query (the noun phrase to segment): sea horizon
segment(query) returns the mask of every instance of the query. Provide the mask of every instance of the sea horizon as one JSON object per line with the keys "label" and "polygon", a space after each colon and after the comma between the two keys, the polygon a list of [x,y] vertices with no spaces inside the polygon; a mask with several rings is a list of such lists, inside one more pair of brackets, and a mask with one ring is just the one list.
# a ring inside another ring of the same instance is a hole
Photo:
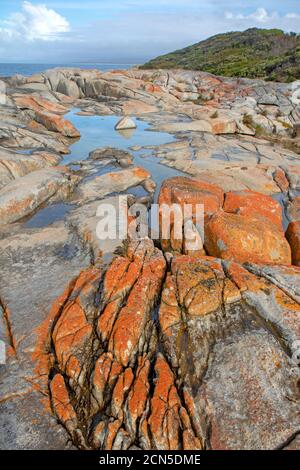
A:
{"label": "sea horizon", "polygon": [[63,63],[65,62],[57,63],[23,63],[17,62],[13,63],[0,62],[0,77],[7,77],[12,76],[18,74],[25,76],[29,76],[37,73],[41,73],[51,68],[72,68],[76,67],[84,69],[98,69],[104,72],[110,70],[124,69],[128,69],[138,64],[134,63],[130,63],[114,62],[110,63],[106,62],[79,62]]}

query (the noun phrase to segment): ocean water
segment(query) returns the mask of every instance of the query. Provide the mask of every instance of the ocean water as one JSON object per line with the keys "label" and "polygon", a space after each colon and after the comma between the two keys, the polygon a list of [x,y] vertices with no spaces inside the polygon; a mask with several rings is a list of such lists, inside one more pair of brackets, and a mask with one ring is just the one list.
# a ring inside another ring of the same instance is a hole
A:
{"label": "ocean water", "polygon": [[14,76],[12,75],[19,74],[24,76],[28,76],[45,71],[52,68],[58,67],[62,68],[71,67],[71,68],[76,67],[86,69],[97,69],[103,71],[123,69],[128,69],[134,66],[136,64],[117,63],[119,64],[111,63],[88,63],[50,64],[29,64],[7,63],[0,63],[0,76],[5,77]]}

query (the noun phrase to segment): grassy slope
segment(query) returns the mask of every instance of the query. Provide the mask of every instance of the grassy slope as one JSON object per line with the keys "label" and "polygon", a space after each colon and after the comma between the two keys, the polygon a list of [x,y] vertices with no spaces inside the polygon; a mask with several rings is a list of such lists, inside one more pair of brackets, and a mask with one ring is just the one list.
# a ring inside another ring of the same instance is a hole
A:
{"label": "grassy slope", "polygon": [[282,31],[277,29],[269,30],[253,28],[242,32],[235,32],[218,35],[196,44],[152,60],[140,68],[179,68],[206,71],[217,75],[255,78],[260,77],[268,80],[289,81],[300,79],[300,35],[286,34]]}

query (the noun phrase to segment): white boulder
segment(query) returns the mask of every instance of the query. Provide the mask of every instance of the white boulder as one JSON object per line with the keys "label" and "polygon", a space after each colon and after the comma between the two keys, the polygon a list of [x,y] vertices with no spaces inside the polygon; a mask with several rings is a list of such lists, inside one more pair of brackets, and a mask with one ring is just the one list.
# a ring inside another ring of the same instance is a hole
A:
{"label": "white boulder", "polygon": [[130,118],[126,116],[127,117],[122,118],[117,124],[116,123],[115,130],[117,130],[133,129],[137,128],[137,126],[135,122]]}

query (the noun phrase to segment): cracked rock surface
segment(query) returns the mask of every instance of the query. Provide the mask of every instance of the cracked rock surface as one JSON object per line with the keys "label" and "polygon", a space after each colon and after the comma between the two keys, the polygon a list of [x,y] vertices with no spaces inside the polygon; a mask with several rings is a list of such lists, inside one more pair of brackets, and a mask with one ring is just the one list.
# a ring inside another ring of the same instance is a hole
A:
{"label": "cracked rock surface", "polygon": [[150,240],[129,243],[125,254],[115,258],[104,275],[98,270],[90,269],[80,274],[66,300],[52,334],[55,359],[50,374],[50,392],[53,410],[78,447],[102,449],[128,449],[134,446],[143,449],[279,449],[292,442],[300,431],[299,405],[300,395],[299,386],[300,370],[292,359],[293,343],[298,336],[300,310],[298,289],[300,273],[296,267],[260,266],[252,265],[247,268],[236,263],[210,257],[192,258],[186,255],[174,255],[168,268],[162,252],[155,248]]}

